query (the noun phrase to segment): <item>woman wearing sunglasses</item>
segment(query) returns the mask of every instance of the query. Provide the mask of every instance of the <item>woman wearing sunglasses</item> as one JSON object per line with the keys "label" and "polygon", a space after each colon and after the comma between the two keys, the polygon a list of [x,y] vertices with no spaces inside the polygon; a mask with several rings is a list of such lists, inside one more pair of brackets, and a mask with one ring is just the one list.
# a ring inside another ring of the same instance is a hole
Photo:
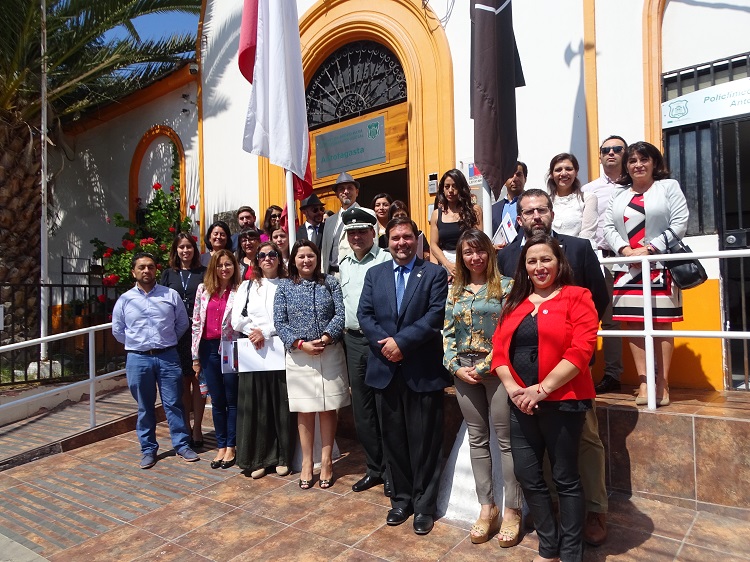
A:
{"label": "woman wearing sunglasses", "polygon": [[283,210],[282,208],[276,205],[272,205],[267,208],[262,227],[262,231],[260,239],[263,242],[271,240],[273,231],[280,227],[281,223],[281,218]]}
{"label": "woman wearing sunglasses", "polygon": [[[265,475],[268,468],[282,476],[288,475],[293,453],[294,417],[289,410],[285,370],[280,370],[239,372],[237,439],[237,452],[238,466],[249,473],[252,478],[257,479]],[[272,241],[261,244],[255,256],[253,280],[243,282],[238,289],[232,316],[232,324],[259,350],[272,343],[279,350],[283,345],[276,332],[273,321],[273,309],[276,290],[280,280],[287,277],[287,271],[281,259],[281,251]]]}

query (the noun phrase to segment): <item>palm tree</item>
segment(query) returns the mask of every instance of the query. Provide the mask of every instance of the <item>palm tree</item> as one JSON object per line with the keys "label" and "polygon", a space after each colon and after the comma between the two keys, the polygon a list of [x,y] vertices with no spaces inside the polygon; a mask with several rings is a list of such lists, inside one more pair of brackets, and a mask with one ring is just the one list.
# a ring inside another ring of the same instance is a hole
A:
{"label": "palm tree", "polygon": [[[186,13],[199,14],[202,0],[46,0],[47,53],[48,125],[53,143],[61,138],[61,125],[93,108],[108,104],[150,83],[191,58],[196,46],[196,34],[176,34],[156,40],[141,40],[133,23],[134,18],[153,14]],[[40,272],[41,168],[40,136],[41,118],[41,0],[4,0],[0,22],[0,283],[9,284],[0,288],[0,303],[14,301],[12,310],[6,310],[6,326],[9,320],[16,325],[15,334],[31,338],[37,333],[38,315],[36,298],[25,296],[7,286],[38,282]]]}

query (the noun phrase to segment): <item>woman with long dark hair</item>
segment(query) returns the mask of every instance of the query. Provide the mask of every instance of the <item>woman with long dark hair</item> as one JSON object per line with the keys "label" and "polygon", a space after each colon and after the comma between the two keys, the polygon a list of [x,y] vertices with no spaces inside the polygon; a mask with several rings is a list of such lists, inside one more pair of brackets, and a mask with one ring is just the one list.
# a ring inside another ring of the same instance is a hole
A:
{"label": "woman with long dark hair", "polygon": [[283,210],[282,208],[276,205],[271,205],[266,210],[262,226],[262,231],[260,237],[261,242],[270,241],[273,231],[280,227]]}
{"label": "woman with long dark hair", "polygon": [[[470,530],[471,543],[485,543],[495,533],[499,532],[498,541],[501,547],[515,546],[520,540],[522,493],[514,474],[510,440],[508,395],[499,379],[490,369],[493,355],[492,336],[500,318],[503,303],[510,290],[512,279],[499,274],[495,249],[487,234],[475,229],[462,232],[457,245],[456,275],[447,299],[444,330],[444,365],[455,377],[456,396],[467,426],[472,469],[477,496],[481,507],[479,518]],[[501,450],[505,505],[500,526],[500,509],[495,505],[492,474],[493,470],[489,441],[495,438]]]}
{"label": "woman with long dark hair", "polygon": [[287,386],[290,412],[297,412],[298,427],[303,460],[299,483],[301,489],[310,489],[313,476],[313,449],[316,413],[319,419],[322,448],[319,486],[324,489],[329,488],[333,480],[332,454],[337,422],[337,410],[350,403],[348,377],[342,341],[344,324],[344,306],[341,288],[335,276],[323,274],[320,270],[320,251],[314,243],[308,240],[298,240],[290,252],[289,277],[280,282],[275,296],[274,311],[274,325],[286,349]]}
{"label": "woman with long dark hair", "polygon": [[375,195],[372,201],[372,208],[375,213],[377,221],[376,226],[376,238],[385,235],[387,225],[390,219],[389,214],[390,207],[394,200],[388,193],[380,193]]}
{"label": "woman with long dark hair", "polygon": [[211,224],[206,232],[204,239],[205,244],[208,251],[200,255],[201,265],[207,266],[213,254],[217,251],[221,249],[233,250],[233,243],[230,229],[226,222],[220,220]]}
{"label": "woman with long dark hair", "polygon": [[235,339],[235,333],[231,321],[231,312],[240,278],[238,264],[234,254],[226,249],[220,249],[213,254],[204,276],[204,281],[197,289],[192,328],[192,348],[193,367],[196,375],[203,371],[211,398],[212,414],[218,450],[215,458],[211,463],[212,468],[228,468],[235,464],[237,400],[238,377],[236,373],[222,373],[220,352],[221,342]]}
{"label": "woman with long dark hair", "polygon": [[[293,452],[293,417],[290,413],[285,370],[239,372],[237,451],[238,466],[249,473],[252,478],[259,478],[265,475],[267,468],[273,468],[279,476],[288,474]],[[256,254],[252,281],[244,281],[238,289],[232,313],[232,324],[235,329],[245,335],[254,347],[259,350],[272,343],[277,350],[283,345],[276,331],[273,321],[275,293],[278,285],[287,275],[280,248],[272,242],[265,242],[260,245]]]}
{"label": "woman with long dark hair", "polygon": [[[512,402],[510,414],[511,448],[515,472],[532,515],[539,540],[539,560],[581,562],[583,554],[583,536],[585,501],[578,466],[578,451],[586,412],[591,409],[595,393],[589,366],[597,341],[598,317],[589,290],[574,285],[573,272],[557,239],[545,234],[536,234],[525,242],[514,277],[514,284],[506,300],[500,322],[494,335],[492,369],[500,378]],[[554,515],[551,497],[543,475],[544,454],[549,457],[559,501],[560,516],[559,525]]]}
{"label": "woman with long dark hair", "polygon": [[430,219],[431,239],[431,261],[445,267],[451,277],[455,275],[456,245],[461,232],[473,228],[482,230],[482,215],[481,210],[473,201],[468,183],[462,172],[456,168],[445,172],[439,183],[433,212]]}
{"label": "woman with long dark hair", "polygon": [[[190,233],[180,232],[175,237],[170,250],[169,259],[169,267],[162,272],[160,283],[178,292],[185,306],[188,317],[192,322],[197,289],[203,280],[206,268],[200,264],[200,252],[194,237]],[[192,365],[191,350],[191,331],[189,330],[179,339],[177,347],[183,372],[183,404],[185,421],[191,435],[191,448],[199,449],[203,446],[202,423],[205,406],[205,399],[200,390],[200,384]],[[191,410],[193,414],[193,424],[189,423]]]}
{"label": "woman with long dark hair", "polygon": [[238,247],[236,251],[237,258],[240,269],[240,280],[252,280],[255,262],[255,257],[260,241],[260,233],[255,229],[244,229],[237,235]]}

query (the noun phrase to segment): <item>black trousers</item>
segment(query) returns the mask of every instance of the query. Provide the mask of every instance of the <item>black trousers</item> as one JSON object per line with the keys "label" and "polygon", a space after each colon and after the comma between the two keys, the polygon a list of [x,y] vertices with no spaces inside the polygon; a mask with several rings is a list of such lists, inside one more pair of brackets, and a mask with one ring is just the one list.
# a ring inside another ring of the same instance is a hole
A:
{"label": "black trousers", "polygon": [[381,431],[381,425],[376,406],[375,389],[365,384],[367,361],[370,351],[367,338],[345,332],[344,337],[349,379],[352,397],[352,408],[355,427],[358,439],[365,452],[366,462],[366,474],[373,477],[385,477],[385,467]]}
{"label": "black trousers", "polygon": [[[563,412],[552,409],[537,409],[533,415],[527,415],[511,405],[510,423],[512,452],[516,477],[520,484],[534,521],[539,540],[539,555],[546,558],[559,557],[566,562],[581,562],[583,555],[583,529],[585,510],[585,499],[578,469],[578,453],[585,412]],[[558,492],[560,511],[560,528],[553,512],[550,493],[543,476],[543,463],[545,450],[549,457],[552,470],[552,477]]]}
{"label": "black trousers", "polygon": [[419,393],[411,390],[397,371],[390,384],[384,389],[376,391],[376,402],[383,429],[383,445],[392,487],[391,506],[395,508],[413,509],[416,513],[435,514],[441,468],[441,451],[443,439],[443,391]]}

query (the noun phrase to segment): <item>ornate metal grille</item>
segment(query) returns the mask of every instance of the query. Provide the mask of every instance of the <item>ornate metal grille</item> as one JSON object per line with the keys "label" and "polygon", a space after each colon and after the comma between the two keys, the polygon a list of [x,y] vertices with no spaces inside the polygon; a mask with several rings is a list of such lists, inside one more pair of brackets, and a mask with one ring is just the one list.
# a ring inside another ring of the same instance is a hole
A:
{"label": "ornate metal grille", "polygon": [[358,115],[377,108],[405,101],[407,96],[405,78],[401,64],[392,52],[382,45],[371,41],[360,41],[346,45],[330,55],[318,69],[310,82],[306,92],[306,98],[308,125],[310,129]]}

